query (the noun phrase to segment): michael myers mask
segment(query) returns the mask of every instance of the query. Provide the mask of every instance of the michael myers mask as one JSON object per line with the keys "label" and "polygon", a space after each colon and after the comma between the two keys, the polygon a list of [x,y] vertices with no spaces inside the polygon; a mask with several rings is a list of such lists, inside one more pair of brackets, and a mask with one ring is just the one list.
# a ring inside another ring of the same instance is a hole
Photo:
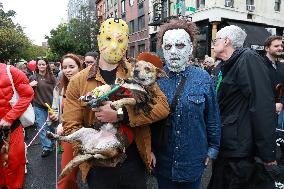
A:
{"label": "michael myers mask", "polygon": [[185,70],[185,69],[188,65],[189,58],[192,53],[193,47],[192,49],[192,44],[190,36],[184,29],[172,29],[174,30],[170,30],[166,31],[163,37],[162,47],[166,64],[171,72],[180,72]]}
{"label": "michael myers mask", "polygon": [[128,26],[124,20],[116,18],[109,18],[101,24],[100,31],[100,32],[97,38],[98,40],[98,45],[100,53],[100,55],[106,62],[110,64],[114,64],[118,63],[122,59],[126,52],[128,43],[128,33],[129,31]]}

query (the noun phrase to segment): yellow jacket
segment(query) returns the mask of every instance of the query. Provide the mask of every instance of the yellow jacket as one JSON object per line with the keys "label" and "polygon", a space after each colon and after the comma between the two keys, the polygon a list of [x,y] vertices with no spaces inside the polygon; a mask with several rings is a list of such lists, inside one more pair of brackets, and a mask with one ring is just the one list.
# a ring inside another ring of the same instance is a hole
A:
{"label": "yellow jacket", "polygon": [[[86,107],[85,103],[78,100],[80,96],[85,95],[86,93],[91,91],[98,86],[106,84],[101,75],[98,66],[94,65],[87,68],[83,70],[74,76],[70,81],[67,88],[66,95],[66,100],[64,104],[64,107],[62,116],[64,132],[64,135],[68,135],[78,130],[82,127],[88,127],[97,120],[94,113],[90,108]],[[141,111],[138,116],[134,112],[133,107],[127,106],[127,110],[131,127],[137,127],[135,138],[135,141],[141,157],[146,165],[147,169],[150,170],[151,164],[151,160],[150,156],[151,150],[151,135],[149,125],[150,124],[159,120],[163,119],[167,117],[169,113],[169,107],[166,96],[161,91],[157,84],[155,84],[154,89],[157,96],[154,100],[155,104],[149,116],[147,116]],[[123,62],[118,65],[116,77],[123,78],[128,78],[130,74],[131,68],[131,63]],[[79,166],[82,172],[82,177],[84,181],[91,166],[91,163],[84,163]],[[73,149],[76,150],[76,144]]]}

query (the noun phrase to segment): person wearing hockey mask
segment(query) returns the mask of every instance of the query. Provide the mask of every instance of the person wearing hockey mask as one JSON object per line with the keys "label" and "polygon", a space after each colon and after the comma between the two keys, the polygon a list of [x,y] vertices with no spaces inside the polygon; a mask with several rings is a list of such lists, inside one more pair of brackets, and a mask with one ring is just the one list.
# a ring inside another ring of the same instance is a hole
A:
{"label": "person wearing hockey mask", "polygon": [[[164,127],[160,133],[152,133],[152,146],[157,159],[156,170],[159,187],[161,189],[197,189],[200,187],[201,177],[205,167],[208,163],[210,159],[216,158],[218,153],[220,140],[220,119],[218,107],[212,81],[207,72],[188,64],[189,59],[195,46],[196,34],[197,30],[195,24],[183,19],[174,19],[162,26],[158,34],[158,43],[162,48],[166,65],[164,69],[170,78],[161,78],[158,82],[161,89],[168,98],[168,102],[171,107],[168,127]],[[161,134],[165,136],[165,140],[158,142],[153,141],[162,138]],[[155,145],[161,143],[164,145]]]}
{"label": "person wearing hockey mask", "polygon": [[[166,98],[157,85],[155,84],[155,91],[154,104],[148,117],[142,110],[137,115],[134,111],[134,106],[126,106],[118,110],[114,110],[110,105],[110,101],[104,102],[104,105],[92,109],[83,105],[78,99],[97,87],[107,84],[112,86],[115,82],[116,78],[120,78],[124,79],[129,77],[131,72],[132,66],[129,62],[124,61],[124,58],[128,43],[128,26],[124,20],[117,18],[109,18],[102,23],[100,27],[100,31],[97,37],[99,49],[99,56],[96,63],[86,68],[74,76],[69,82],[66,93],[66,100],[64,105],[62,118],[63,122],[63,135],[68,135],[78,130],[83,127],[90,127],[95,123],[101,122],[105,123],[108,122],[112,123],[116,122],[120,123],[120,127],[128,139],[129,145],[125,150],[126,158],[121,164],[119,157],[111,159],[111,164],[102,162],[98,160],[94,162],[88,162],[84,163],[79,166],[82,172],[83,181],[87,181],[89,189],[115,189],[123,188],[146,189],[146,176],[145,178],[146,167],[150,172],[152,164],[150,130],[148,125],[154,122],[164,118],[168,115],[169,109]],[[75,144],[74,148],[75,154],[79,150]]]}

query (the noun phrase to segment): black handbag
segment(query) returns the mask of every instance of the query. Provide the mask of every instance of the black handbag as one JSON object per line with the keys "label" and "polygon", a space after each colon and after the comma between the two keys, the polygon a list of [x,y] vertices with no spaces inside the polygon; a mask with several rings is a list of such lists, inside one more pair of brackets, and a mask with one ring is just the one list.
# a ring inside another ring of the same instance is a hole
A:
{"label": "black handbag", "polygon": [[181,92],[185,86],[186,78],[185,76],[182,76],[181,80],[176,90],[176,92],[173,98],[173,100],[170,106],[170,112],[167,118],[161,120],[154,123],[150,125],[151,133],[151,138],[152,148],[155,150],[167,147],[168,145],[169,131],[171,128],[171,124],[172,118],[171,120],[172,112],[176,111],[175,110],[177,105],[178,99],[180,96]]}

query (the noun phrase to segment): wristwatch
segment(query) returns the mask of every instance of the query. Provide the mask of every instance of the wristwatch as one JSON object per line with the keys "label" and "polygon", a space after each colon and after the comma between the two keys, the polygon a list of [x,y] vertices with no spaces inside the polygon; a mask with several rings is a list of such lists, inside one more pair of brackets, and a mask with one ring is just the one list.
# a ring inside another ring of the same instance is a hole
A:
{"label": "wristwatch", "polygon": [[124,109],[120,108],[117,110],[117,121],[122,121],[124,117],[123,110]]}

